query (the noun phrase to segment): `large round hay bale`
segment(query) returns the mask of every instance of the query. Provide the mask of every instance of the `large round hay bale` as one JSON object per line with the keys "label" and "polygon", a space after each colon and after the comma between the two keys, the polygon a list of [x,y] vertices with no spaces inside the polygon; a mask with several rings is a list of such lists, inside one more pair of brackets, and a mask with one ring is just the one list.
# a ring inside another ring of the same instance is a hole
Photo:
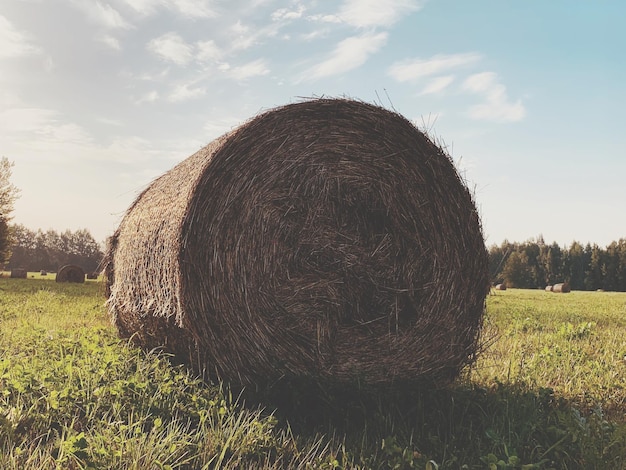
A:
{"label": "large round hay bale", "polygon": [[58,270],[55,281],[58,282],[83,283],[85,282],[85,274],[84,270],[80,267],[75,265],[65,265]]}
{"label": "large round hay bale", "polygon": [[160,346],[190,362],[196,367],[235,384],[265,384],[281,378],[304,378],[322,382],[376,384],[426,380],[449,381],[475,358],[486,297],[489,291],[488,260],[478,216],[472,197],[447,154],[400,115],[370,104],[342,99],[318,99],[269,110],[208,145],[153,182],[133,203],[109,243],[106,265],[108,309],[121,334],[148,348]]}
{"label": "large round hay bale", "polygon": [[13,278],[21,278],[26,279],[27,277],[27,270],[25,269],[19,268],[15,268],[11,270],[10,277]]}
{"label": "large round hay bale", "polygon": [[507,289],[506,284],[504,283],[500,283],[495,286],[495,290],[499,290],[503,291]]}
{"label": "large round hay bale", "polygon": [[558,283],[553,285],[552,292],[559,293],[567,293],[571,292],[570,284],[566,283]]}

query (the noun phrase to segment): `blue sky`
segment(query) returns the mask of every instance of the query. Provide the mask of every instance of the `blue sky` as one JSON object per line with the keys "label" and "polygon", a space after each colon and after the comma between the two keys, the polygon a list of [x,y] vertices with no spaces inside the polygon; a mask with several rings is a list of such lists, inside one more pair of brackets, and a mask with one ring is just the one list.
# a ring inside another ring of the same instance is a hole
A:
{"label": "blue sky", "polygon": [[473,191],[482,219],[487,244],[526,240],[542,234],[546,240],[568,246],[573,240],[604,245],[626,236],[626,121],[624,107],[626,100],[626,3],[617,1],[529,0],[523,2],[444,0],[343,0],[339,1],[237,0],[3,0],[0,6],[0,154],[15,162],[12,182],[22,190],[14,212],[14,221],[35,229],[89,229],[99,242],[112,234],[130,203],[150,181],[224,132],[264,110],[312,96],[346,96],[394,108],[446,146]]}

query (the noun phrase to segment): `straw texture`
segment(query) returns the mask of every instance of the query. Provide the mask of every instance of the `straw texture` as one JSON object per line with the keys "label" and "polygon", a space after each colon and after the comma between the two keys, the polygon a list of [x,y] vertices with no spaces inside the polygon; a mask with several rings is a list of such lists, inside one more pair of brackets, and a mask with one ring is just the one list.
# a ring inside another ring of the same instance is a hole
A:
{"label": "straw texture", "polygon": [[376,384],[425,380],[450,381],[473,359],[478,345],[485,299],[489,289],[487,256],[479,220],[472,198],[447,154],[400,115],[372,105],[345,99],[318,99],[271,109],[208,145],[153,182],[134,202],[109,243],[105,269],[109,294],[108,309],[121,334],[148,348],[160,345],[202,371],[240,385],[269,383],[282,378],[308,378],[325,382]]}

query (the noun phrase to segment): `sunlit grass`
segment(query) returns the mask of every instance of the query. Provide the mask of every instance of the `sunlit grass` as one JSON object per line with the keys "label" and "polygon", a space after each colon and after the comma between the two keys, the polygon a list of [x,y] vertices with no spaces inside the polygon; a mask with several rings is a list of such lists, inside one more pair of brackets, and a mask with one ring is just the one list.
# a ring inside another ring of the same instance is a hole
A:
{"label": "sunlit grass", "polygon": [[143,352],[118,339],[105,313],[102,283],[59,284],[41,278],[0,280],[0,469],[125,469],[300,468],[321,469],[344,468],[468,468],[623,468],[626,464],[626,418],[624,414],[626,363],[626,294],[588,293],[551,294],[542,291],[510,290],[489,296],[485,338],[490,340],[474,368],[450,388],[438,389],[431,385],[379,394],[351,388],[336,394],[295,387],[289,403],[274,400],[263,406],[231,394],[225,385],[204,383],[157,351]]}

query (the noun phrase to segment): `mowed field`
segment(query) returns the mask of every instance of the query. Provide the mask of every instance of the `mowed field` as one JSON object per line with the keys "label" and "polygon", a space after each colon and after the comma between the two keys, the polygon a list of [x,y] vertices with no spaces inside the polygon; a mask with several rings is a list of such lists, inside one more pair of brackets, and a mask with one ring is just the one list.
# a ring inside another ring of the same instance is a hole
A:
{"label": "mowed field", "polygon": [[143,352],[120,340],[106,315],[103,284],[92,281],[81,284],[59,284],[29,272],[29,279],[0,278],[0,469],[87,469],[334,468],[523,469],[626,468],[626,293],[576,292],[565,294],[511,289],[492,293],[487,300],[483,347],[475,365],[450,387],[427,384],[412,389],[374,392],[355,388],[331,391],[294,386],[287,395],[254,397],[254,393],[232,394],[226,385],[204,383],[157,351]]}

